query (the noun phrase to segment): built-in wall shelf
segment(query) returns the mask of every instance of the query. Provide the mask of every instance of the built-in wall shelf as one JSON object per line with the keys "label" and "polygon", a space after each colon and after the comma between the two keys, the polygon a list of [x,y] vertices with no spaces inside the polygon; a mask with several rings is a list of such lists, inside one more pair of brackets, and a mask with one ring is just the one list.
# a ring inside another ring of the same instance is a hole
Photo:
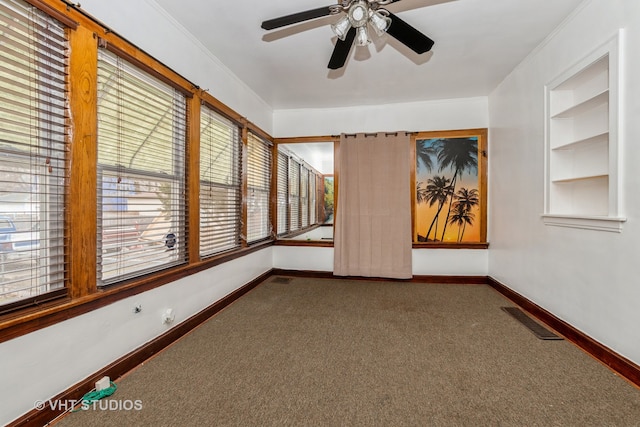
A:
{"label": "built-in wall shelf", "polygon": [[575,176],[564,178],[555,179],[551,182],[556,183],[569,183],[584,180],[608,179],[608,174],[600,174],[598,175],[593,175]]}
{"label": "built-in wall shelf", "polygon": [[593,144],[608,144],[609,132],[607,131],[589,137],[583,138],[573,141],[557,146],[551,148],[552,151],[557,151],[570,150]]}
{"label": "built-in wall shelf", "polygon": [[568,108],[556,114],[551,117],[552,119],[567,118],[573,118],[582,114],[599,106],[607,104],[609,100],[609,92],[608,88],[603,90],[594,96],[583,101],[579,103],[572,105]]}
{"label": "built-in wall shelf", "polygon": [[[625,219],[620,217],[619,177],[619,68],[620,46],[622,31],[610,40],[564,72],[546,86],[546,99],[545,212],[543,216],[546,224],[613,231],[620,231],[621,227],[608,227],[612,223],[622,223]],[[599,223],[590,228],[584,225],[596,217]],[[571,225],[571,218],[576,218],[575,224]]]}
{"label": "built-in wall shelf", "polygon": [[599,231],[622,232],[622,226],[626,220],[625,218],[611,218],[604,216],[587,216],[543,214],[544,223],[548,225],[594,230]]}

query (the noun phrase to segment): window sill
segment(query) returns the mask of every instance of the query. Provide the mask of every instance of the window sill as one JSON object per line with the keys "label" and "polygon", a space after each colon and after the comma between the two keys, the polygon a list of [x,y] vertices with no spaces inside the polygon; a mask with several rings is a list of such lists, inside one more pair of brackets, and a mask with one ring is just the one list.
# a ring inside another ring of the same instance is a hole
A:
{"label": "window sill", "polygon": [[551,214],[542,214],[544,225],[584,229],[600,231],[615,232],[620,233],[627,219],[622,217],[589,216],[573,215]]}
{"label": "window sill", "polygon": [[277,239],[274,244],[277,246],[302,246],[325,247],[334,247],[334,244],[332,240],[320,241],[322,240],[297,240]]}
{"label": "window sill", "polygon": [[411,245],[413,249],[488,249],[490,243],[486,242],[463,242],[459,243],[455,242],[450,243],[444,242],[415,242]]}
{"label": "window sill", "polygon": [[283,234],[278,236],[278,239],[290,239],[309,232],[316,229],[316,228],[320,227],[320,224],[315,224],[304,228],[302,228],[292,232],[286,233]]}

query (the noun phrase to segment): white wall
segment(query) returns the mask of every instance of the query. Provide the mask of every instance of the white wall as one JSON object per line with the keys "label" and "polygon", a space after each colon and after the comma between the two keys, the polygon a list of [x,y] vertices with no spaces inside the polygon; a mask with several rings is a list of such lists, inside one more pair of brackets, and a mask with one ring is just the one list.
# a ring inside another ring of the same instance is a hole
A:
{"label": "white wall", "polygon": [[329,271],[333,271],[333,248],[327,247],[313,247],[291,246],[273,246],[273,268],[280,269],[296,270],[321,271],[325,272]]}
{"label": "white wall", "polygon": [[412,254],[412,267],[413,275],[475,276],[486,276],[488,273],[488,250],[472,249],[413,249]]}
{"label": "white wall", "polygon": [[[0,425],[4,425],[34,408],[34,402],[38,400],[45,401],[65,390],[133,350],[148,342],[242,286],[272,269],[272,252],[270,247],[139,295],[125,299],[91,312],[0,344],[0,385]],[[174,308],[175,320],[171,326],[162,323],[162,314],[168,308]],[[142,312],[134,314],[133,309],[136,304],[142,304]]]}
{"label": "white wall", "polygon": [[[195,84],[208,91],[212,95],[261,128],[268,133],[272,133],[272,109],[202,45],[199,41],[152,0],[89,0],[79,2],[83,10],[99,20],[106,26]],[[162,31],[156,30],[162,27]]]}
{"label": "white wall", "polygon": [[381,105],[338,108],[316,109],[275,110],[273,116],[274,137],[287,137],[333,135],[344,133],[390,131],[421,131],[478,128],[488,127],[488,99],[484,97],[468,98]]}
{"label": "white wall", "polygon": [[[640,101],[640,8],[638,0],[591,0],[586,2],[538,49],[527,58],[489,97],[490,123],[490,224],[489,274],[618,353],[640,364],[640,340],[638,335],[640,290],[638,275],[640,200],[638,189],[640,182],[637,166],[640,162]],[[625,96],[622,127],[623,185],[621,193],[626,206],[622,214],[628,218],[622,233],[616,233],[547,226],[542,223],[544,184],[544,85],[613,36],[618,28],[625,28],[626,44],[622,53],[624,57],[622,92]]]}
{"label": "white wall", "polygon": [[[412,254],[412,269],[413,275],[436,275],[453,276],[457,275],[476,276],[487,276],[488,250],[475,250],[423,249],[413,249]],[[333,264],[334,248],[316,247],[273,246],[273,268],[293,270],[333,272]]]}

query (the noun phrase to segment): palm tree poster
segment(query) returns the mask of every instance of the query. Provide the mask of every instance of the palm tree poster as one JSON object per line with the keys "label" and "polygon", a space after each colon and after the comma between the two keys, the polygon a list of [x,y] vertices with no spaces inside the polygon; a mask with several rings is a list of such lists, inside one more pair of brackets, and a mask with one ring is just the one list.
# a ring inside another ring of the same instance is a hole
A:
{"label": "palm tree poster", "polygon": [[415,141],[416,164],[415,185],[415,227],[414,238],[416,242],[462,243],[475,242],[484,242],[486,235],[485,221],[486,211],[482,181],[483,164],[481,153],[485,153],[484,146],[485,131],[467,135],[462,131],[451,131],[438,135],[431,133],[419,134]]}

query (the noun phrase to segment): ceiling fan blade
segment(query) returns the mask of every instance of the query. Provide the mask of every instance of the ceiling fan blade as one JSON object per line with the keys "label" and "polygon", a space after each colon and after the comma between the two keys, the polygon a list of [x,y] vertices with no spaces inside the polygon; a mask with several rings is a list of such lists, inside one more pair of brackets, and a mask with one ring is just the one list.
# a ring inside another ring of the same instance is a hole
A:
{"label": "ceiling fan blade", "polygon": [[434,44],[434,41],[389,11],[389,15],[392,21],[387,31],[387,33],[392,36],[415,52],[421,54],[430,51]]}
{"label": "ceiling fan blade", "polygon": [[265,21],[264,21],[260,27],[266,30],[270,30],[305,21],[329,15],[331,14],[330,6],[320,8],[301,12]]}
{"label": "ceiling fan blade", "polygon": [[338,39],[329,62],[328,68],[334,70],[338,69],[344,66],[354,41],[356,34],[356,28],[351,28],[348,32],[346,36],[344,41],[339,39]]}

